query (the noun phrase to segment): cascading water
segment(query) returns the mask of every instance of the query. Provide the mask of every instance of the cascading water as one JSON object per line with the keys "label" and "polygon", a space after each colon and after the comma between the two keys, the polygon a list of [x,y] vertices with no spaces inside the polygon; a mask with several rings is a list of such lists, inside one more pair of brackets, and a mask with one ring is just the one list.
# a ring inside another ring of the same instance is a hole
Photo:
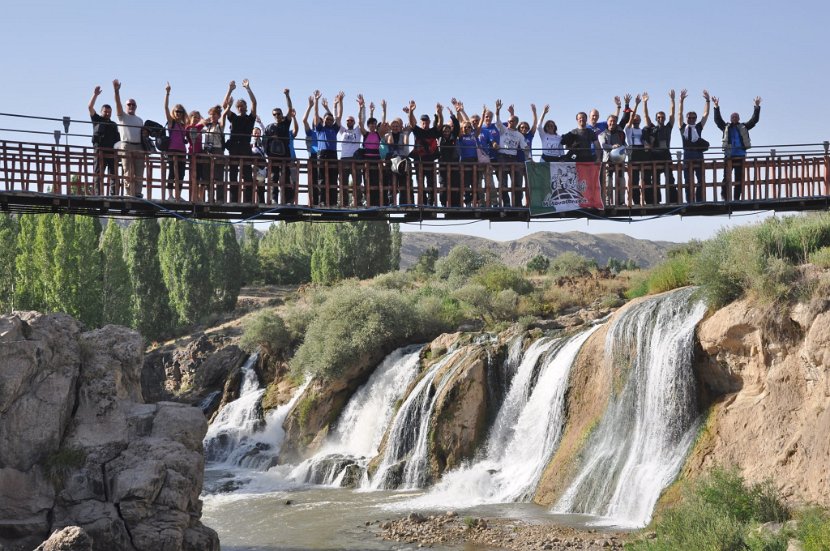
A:
{"label": "cascading water", "polygon": [[253,469],[264,469],[273,465],[281,447],[284,436],[282,425],[286,415],[290,411],[305,385],[298,390],[291,401],[263,415],[260,401],[266,389],[260,387],[254,367],[258,358],[258,353],[251,355],[241,369],[243,377],[239,397],[222,408],[209,426],[204,441],[206,462]]}
{"label": "cascading water", "polygon": [[469,353],[468,349],[460,348],[450,352],[432,366],[406,398],[392,422],[384,452],[377,470],[371,481],[364,481],[364,485],[372,489],[413,488],[422,487],[425,481],[426,473],[429,421],[439,395],[464,362],[458,360],[451,369],[442,369],[460,355]]}
{"label": "cascading water", "polygon": [[445,474],[441,482],[425,495],[405,503],[407,507],[433,508],[450,506],[465,507],[488,503],[504,503],[529,499],[558,443],[564,424],[564,400],[571,368],[582,345],[599,326],[595,326],[569,339],[539,339],[530,346],[525,353],[488,437],[485,456],[477,462]]}
{"label": "cascading water", "polygon": [[354,478],[363,475],[368,460],[377,455],[384,433],[394,412],[394,406],[417,375],[421,345],[401,348],[391,353],[375,370],[365,384],[358,389],[350,400],[318,453],[295,468],[290,475],[292,479],[302,482],[331,485],[353,485],[359,481]]}
{"label": "cascading water", "polygon": [[577,475],[554,508],[553,512],[590,514],[604,518],[604,523],[635,527],[647,525],[661,491],[676,477],[696,433],[698,414],[692,369],[694,329],[706,310],[703,303],[692,299],[693,289],[686,288],[645,300],[624,312],[607,332],[605,355],[614,367],[614,376],[626,379],[622,390],[611,396],[606,412],[589,438],[582,455],[582,464]]}

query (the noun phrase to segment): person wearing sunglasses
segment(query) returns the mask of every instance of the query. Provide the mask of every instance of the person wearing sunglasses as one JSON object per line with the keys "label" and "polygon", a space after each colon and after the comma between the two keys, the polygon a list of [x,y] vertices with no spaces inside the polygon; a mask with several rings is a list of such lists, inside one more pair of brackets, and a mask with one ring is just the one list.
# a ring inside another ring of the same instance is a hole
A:
{"label": "person wearing sunglasses", "polygon": [[120,147],[122,151],[121,162],[123,171],[127,184],[129,194],[142,199],[145,154],[142,142],[142,129],[145,122],[136,115],[137,103],[135,99],[131,98],[127,100],[125,110],[120,97],[121,81],[113,79],[114,97],[116,108],[116,118],[119,125]]}
{"label": "person wearing sunglasses", "polygon": [[181,191],[186,165],[186,136],[187,116],[185,108],[180,104],[176,104],[171,111],[169,104],[171,88],[169,81],[165,88],[164,110],[166,115],[169,140],[169,145],[167,150],[168,164],[168,170],[166,186],[168,195],[167,199],[181,201]]}

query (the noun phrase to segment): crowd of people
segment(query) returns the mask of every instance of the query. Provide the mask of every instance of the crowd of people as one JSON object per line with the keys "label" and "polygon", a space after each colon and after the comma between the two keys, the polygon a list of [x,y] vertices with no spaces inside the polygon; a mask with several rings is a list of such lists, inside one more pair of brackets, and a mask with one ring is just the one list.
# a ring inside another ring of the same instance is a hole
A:
{"label": "crowd of people", "polygon": [[[576,114],[576,129],[560,134],[546,104],[539,117],[535,103],[530,105],[531,120],[522,122],[513,105],[506,106],[507,118],[503,120],[503,101],[496,99],[494,111],[485,104],[480,113],[467,114],[464,103],[453,97],[447,107],[437,102],[433,115],[419,111],[414,99],[401,108],[404,116],[389,119],[386,100],[380,101],[380,121],[376,116],[376,105],[357,94],[357,117],[344,115],[345,92],[335,93],[331,105],[318,89],[310,94],[302,121],[307,159],[307,189],[314,206],[413,204],[450,207],[483,205],[488,197],[491,206],[524,206],[524,163],[530,161],[557,162],[601,162],[607,205],[625,205],[625,174],[631,174],[632,204],[656,204],[662,201],[660,189],[667,189],[670,204],[678,201],[670,149],[675,117],[675,90],[669,91],[669,112],[658,111],[653,122],[649,112],[649,93],[614,97],[615,111],[602,122],[597,108]],[[182,201],[182,188],[189,189],[190,201],[249,202],[265,203],[267,186],[273,203],[292,205],[298,200],[299,176],[295,141],[299,136],[299,123],[289,90],[284,88],[286,106],[272,108],[273,122],[265,126],[257,114],[257,101],[248,79],[241,81],[249,100],[232,98],[237,83],[231,80],[222,103],[208,108],[206,118],[197,110],[188,112],[180,102],[170,107],[171,85],[165,85],[164,125],[138,117],[135,98],[122,103],[120,80],[113,80],[115,119],[110,104],[95,108],[102,87],[96,86],[88,107],[94,127],[95,167],[99,188],[116,195],[119,188],[116,161],[120,161],[127,193],[142,198],[146,153],[163,150],[167,158],[164,199]],[[755,97],[753,116],[745,123],[733,112],[727,123],[721,116],[718,98],[703,90],[704,110],[699,120],[696,111],[683,112],[688,93],[682,89],[676,118],[682,142],[685,182],[698,184],[686,187],[686,202],[703,201],[703,158],[710,145],[702,136],[712,103],[716,124],[722,133],[721,146],[732,167],[733,199],[741,198],[746,151],[751,147],[749,132],[759,120],[761,97]],[[720,197],[729,198],[725,182]],[[540,147],[532,147],[538,132]]]}

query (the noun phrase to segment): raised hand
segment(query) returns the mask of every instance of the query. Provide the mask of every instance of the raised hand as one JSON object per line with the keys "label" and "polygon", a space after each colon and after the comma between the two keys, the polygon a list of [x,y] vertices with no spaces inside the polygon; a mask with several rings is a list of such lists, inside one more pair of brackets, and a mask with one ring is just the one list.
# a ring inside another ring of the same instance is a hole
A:
{"label": "raised hand", "polygon": [[436,112],[439,113],[443,110],[443,105],[439,102],[437,102],[436,105]]}
{"label": "raised hand", "polygon": [[671,100],[674,100],[675,98],[675,90],[673,89],[672,88],[669,92],[669,96]]}
{"label": "raised hand", "polygon": [[370,102],[369,107],[370,111],[374,112],[373,111],[375,110],[375,106],[374,102]]}
{"label": "raised hand", "polygon": [[95,87],[94,92],[93,92],[96,97],[100,95],[102,92],[101,86],[99,85]]}
{"label": "raised hand", "polygon": [[649,96],[647,92],[643,92],[641,95],[642,101],[645,103],[647,103],[649,99]]}
{"label": "raised hand", "polygon": [[313,95],[310,95],[308,99],[309,106],[313,106],[314,104],[315,99]]}
{"label": "raised hand", "polygon": [[291,93],[290,92],[289,88],[285,88],[283,91],[286,96],[287,96]]}
{"label": "raised hand", "polygon": [[113,87],[115,91],[119,91],[121,87],[121,84],[119,80],[118,79],[114,79],[116,80],[113,80]]}
{"label": "raised hand", "polygon": [[229,84],[229,90],[233,91],[236,87],[236,84],[234,80],[231,80]]}
{"label": "raised hand", "polygon": [[341,90],[337,95],[336,97],[342,102],[345,96],[345,92]]}
{"label": "raised hand", "polygon": [[530,105],[532,113],[534,113],[534,115],[537,111],[536,105],[533,103],[530,104]]}
{"label": "raised hand", "polygon": [[762,99],[760,96],[756,96],[756,97],[754,101],[755,106],[760,106]]}
{"label": "raised hand", "polygon": [[456,106],[457,106],[458,102],[456,98],[454,97],[452,97],[451,100],[451,105]]}
{"label": "raised hand", "polygon": [[624,100],[625,104],[629,104],[632,98],[632,96],[630,93],[626,93],[624,96]]}
{"label": "raised hand", "polygon": [[407,114],[411,113],[410,112],[410,107],[406,106],[405,105],[402,109],[403,112]]}
{"label": "raised hand", "polygon": [[249,81],[247,78],[242,81],[242,86],[243,88],[248,89],[250,85]]}
{"label": "raised hand", "polygon": [[704,89],[703,92],[703,96],[704,98],[707,102],[710,101],[710,95],[708,91],[709,90]]}
{"label": "raised hand", "polygon": [[411,99],[409,102],[409,110],[414,112],[416,108],[416,103],[414,99]]}
{"label": "raised hand", "polygon": [[543,115],[548,113],[549,111],[549,104],[546,104],[543,109]]}
{"label": "raised hand", "polygon": [[515,111],[513,103],[508,106],[508,111],[511,116],[515,116]]}
{"label": "raised hand", "polygon": [[313,96],[315,100],[319,100],[321,97],[321,93],[319,89],[318,89],[314,91]]}
{"label": "raised hand", "polygon": [[381,102],[381,108],[384,110],[388,109],[387,108],[387,103],[385,99],[382,99]]}
{"label": "raised hand", "polygon": [[620,96],[614,96],[614,101],[617,108],[621,107],[621,101]]}
{"label": "raised hand", "polygon": [[360,92],[357,96],[356,100],[359,106],[362,107],[365,105],[365,101],[363,96]]}
{"label": "raised hand", "polygon": [[719,106],[719,98],[714,96],[712,96],[711,99],[712,102],[717,109]]}
{"label": "raised hand", "polygon": [[501,109],[502,105],[502,100],[498,99],[497,99],[495,103],[496,109],[498,111]]}
{"label": "raised hand", "polygon": [[680,97],[681,101],[685,100],[687,97],[688,96],[687,91],[686,89],[682,89],[680,93]]}
{"label": "raised hand", "polygon": [[635,98],[635,105],[639,105],[641,102],[641,97],[638,93]]}
{"label": "raised hand", "polygon": [[166,85],[165,90],[167,94],[170,94],[171,90],[171,86],[169,82],[169,80]]}
{"label": "raised hand", "polygon": [[328,102],[326,98],[322,98],[322,99],[321,103],[324,109],[328,110],[329,109],[328,104]]}

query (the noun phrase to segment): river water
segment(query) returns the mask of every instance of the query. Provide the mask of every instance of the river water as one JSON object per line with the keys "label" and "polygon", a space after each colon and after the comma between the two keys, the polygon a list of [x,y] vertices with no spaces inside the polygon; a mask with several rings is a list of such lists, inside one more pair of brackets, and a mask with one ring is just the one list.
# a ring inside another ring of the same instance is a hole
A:
{"label": "river water", "polygon": [[[202,523],[218,531],[223,551],[382,550],[415,550],[418,545],[386,541],[377,536],[380,522],[404,517],[401,503],[423,495],[423,491],[356,491],[347,489],[304,485],[281,490],[257,491],[283,479],[278,473],[268,478],[250,480],[251,490],[242,488],[230,493],[205,494]],[[552,515],[546,508],[529,503],[492,504],[454,510],[461,516],[510,519],[580,528],[588,526],[592,518],[578,515]],[[206,473],[206,492],[233,476],[236,481],[239,473],[209,469]],[[495,551],[500,548],[471,543],[465,545],[435,546],[430,548],[439,551]],[[431,513],[419,508],[422,515]],[[445,510],[431,512],[443,514]]]}

